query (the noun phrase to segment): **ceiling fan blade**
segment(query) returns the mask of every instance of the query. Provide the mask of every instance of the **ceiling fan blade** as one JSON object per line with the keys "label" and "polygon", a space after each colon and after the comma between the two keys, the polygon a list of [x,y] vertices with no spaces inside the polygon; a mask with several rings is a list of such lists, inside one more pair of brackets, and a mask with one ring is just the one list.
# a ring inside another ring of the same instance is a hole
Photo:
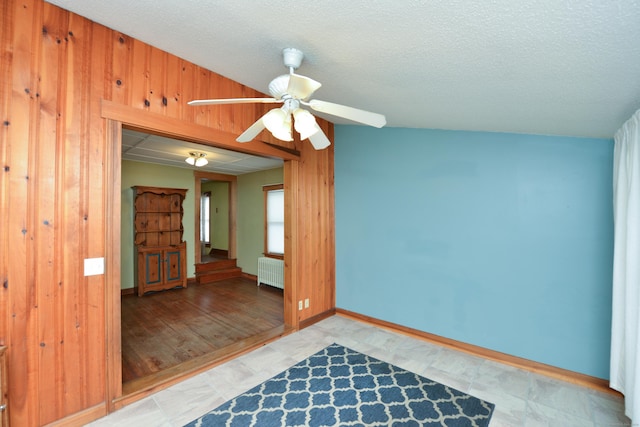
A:
{"label": "ceiling fan blade", "polygon": [[236,139],[237,142],[248,142],[252,140],[265,129],[265,126],[262,119],[265,116],[261,117],[253,124],[248,128],[240,135]]}
{"label": "ceiling fan blade", "polygon": [[189,101],[188,105],[194,106],[207,105],[232,104],[241,103],[278,103],[283,101],[273,98],[232,98],[228,99],[217,99],[195,100]]}
{"label": "ceiling fan blade", "polygon": [[307,105],[314,110],[347,119],[379,128],[383,127],[386,123],[386,119],[384,115],[379,114],[337,104],[319,100],[311,100],[307,103],[303,103],[303,105]]}
{"label": "ceiling fan blade", "polygon": [[317,127],[319,131],[308,137],[308,138],[311,143],[316,150],[320,150],[325,148],[332,144],[316,123],[316,127]]}
{"label": "ceiling fan blade", "polygon": [[297,99],[305,99],[312,95],[314,92],[322,86],[320,83],[308,77],[307,77],[293,73],[289,74],[289,82],[287,88],[287,94],[288,94]]}

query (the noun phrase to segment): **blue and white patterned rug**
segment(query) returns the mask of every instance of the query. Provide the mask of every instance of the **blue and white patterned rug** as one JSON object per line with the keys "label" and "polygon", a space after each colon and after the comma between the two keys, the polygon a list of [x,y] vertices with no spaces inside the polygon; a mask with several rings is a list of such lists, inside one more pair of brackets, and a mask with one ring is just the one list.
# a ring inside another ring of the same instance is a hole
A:
{"label": "blue and white patterned rug", "polygon": [[195,427],[231,426],[235,427],[258,426],[412,426],[487,427],[495,405],[387,363],[337,344],[333,344],[276,376],[227,402],[186,426]]}

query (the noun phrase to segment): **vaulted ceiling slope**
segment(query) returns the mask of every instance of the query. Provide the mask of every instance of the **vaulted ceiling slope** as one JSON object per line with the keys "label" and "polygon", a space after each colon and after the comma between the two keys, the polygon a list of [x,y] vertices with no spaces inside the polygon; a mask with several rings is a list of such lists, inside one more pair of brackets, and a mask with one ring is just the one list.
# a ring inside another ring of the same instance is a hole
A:
{"label": "vaulted ceiling slope", "polygon": [[636,0],[543,0],[533,1],[495,0],[481,1],[459,0],[298,0],[294,1],[176,0],[50,0],[57,5],[174,54],[265,93],[271,79],[288,71],[282,66],[281,49],[295,46],[307,55],[298,72],[324,83],[316,98],[385,114],[390,127],[455,129],[610,138],[640,105],[640,3]]}

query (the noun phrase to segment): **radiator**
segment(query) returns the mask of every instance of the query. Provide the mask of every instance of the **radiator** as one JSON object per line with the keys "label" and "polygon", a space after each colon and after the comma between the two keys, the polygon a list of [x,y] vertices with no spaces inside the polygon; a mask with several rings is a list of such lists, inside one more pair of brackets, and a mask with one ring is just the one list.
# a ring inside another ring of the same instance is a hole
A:
{"label": "radiator", "polygon": [[284,289],[284,261],[282,260],[266,257],[258,257],[258,270],[257,283],[258,287],[262,283],[282,289]]}

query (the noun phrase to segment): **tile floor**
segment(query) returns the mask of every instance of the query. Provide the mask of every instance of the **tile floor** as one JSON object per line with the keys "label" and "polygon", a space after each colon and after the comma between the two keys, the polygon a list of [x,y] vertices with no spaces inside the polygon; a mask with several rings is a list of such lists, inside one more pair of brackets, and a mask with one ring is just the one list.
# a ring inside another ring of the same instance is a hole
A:
{"label": "tile floor", "polygon": [[182,426],[248,389],[270,378],[294,364],[334,342],[383,360],[491,402],[497,405],[489,427],[549,426],[568,427],[631,426],[630,421],[624,416],[622,400],[612,395],[577,386],[455,351],[339,316],[333,316],[298,332],[282,338],[259,349],[193,377],[89,424],[93,427],[110,426],[156,426],[167,427]]}

